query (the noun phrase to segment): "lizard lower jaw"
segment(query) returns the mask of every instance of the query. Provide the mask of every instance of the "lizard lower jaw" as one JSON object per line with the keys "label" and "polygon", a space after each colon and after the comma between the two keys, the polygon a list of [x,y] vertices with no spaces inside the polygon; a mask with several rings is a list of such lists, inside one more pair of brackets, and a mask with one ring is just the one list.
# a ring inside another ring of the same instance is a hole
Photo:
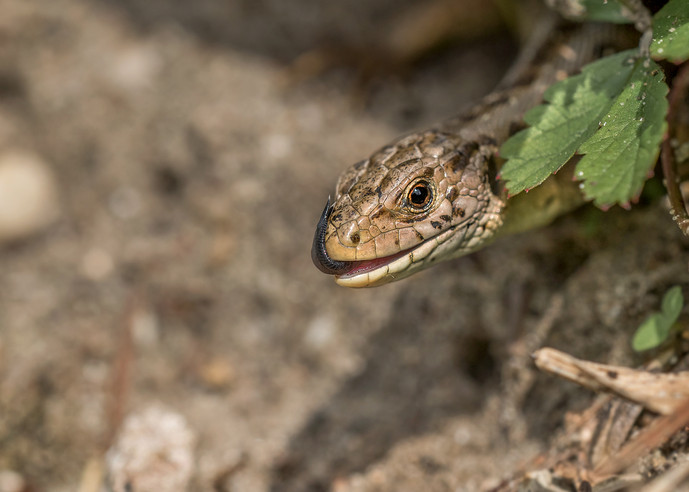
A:
{"label": "lizard lower jaw", "polygon": [[351,287],[360,287],[373,286],[372,282],[379,280],[389,274],[391,270],[398,271],[403,268],[408,267],[411,262],[413,251],[417,246],[386,257],[376,258],[371,260],[355,261],[351,262],[351,268],[344,273],[335,275],[336,282],[340,285]]}
{"label": "lizard lower jaw", "polygon": [[354,267],[345,273],[335,276],[335,280],[338,285],[355,288],[378,286],[404,278],[425,267],[428,263],[423,260],[428,258],[438,246],[444,242],[452,233],[452,227],[439,235],[428,239],[416,246],[390,256],[359,262],[353,262]]}

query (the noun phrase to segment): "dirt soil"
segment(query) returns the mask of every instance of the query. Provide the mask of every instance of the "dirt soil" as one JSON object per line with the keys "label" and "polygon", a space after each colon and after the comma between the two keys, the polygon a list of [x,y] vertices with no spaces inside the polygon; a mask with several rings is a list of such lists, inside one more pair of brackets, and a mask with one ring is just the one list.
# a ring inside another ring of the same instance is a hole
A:
{"label": "dirt soil", "polygon": [[330,43],[374,46],[384,23],[410,2],[397,0],[318,2],[314,0],[163,1],[67,0],[0,0],[0,152],[19,149],[40,156],[55,177],[58,219],[32,236],[2,244],[0,256],[0,475],[22,478],[25,492],[85,490],[91,463],[102,464],[123,416],[136,416],[153,407],[180,417],[190,440],[180,445],[191,453],[190,491],[469,491],[489,489],[546,446],[567,412],[587,407],[593,395],[534,370],[528,353],[546,344],[586,359],[631,366],[641,362],[628,348],[632,333],[670,285],[687,284],[687,245],[660,203],[641,204],[628,211],[583,209],[544,230],[504,240],[482,251],[389,286],[361,291],[340,288],[311,265],[310,248],[315,223],[340,171],[399,134],[447,116],[476,101],[497,82],[516,50],[508,36],[495,34],[448,48],[411,68],[404,77],[383,76],[370,85],[365,109],[356,101],[356,68],[339,68],[298,84],[284,84],[286,70],[297,55]]}

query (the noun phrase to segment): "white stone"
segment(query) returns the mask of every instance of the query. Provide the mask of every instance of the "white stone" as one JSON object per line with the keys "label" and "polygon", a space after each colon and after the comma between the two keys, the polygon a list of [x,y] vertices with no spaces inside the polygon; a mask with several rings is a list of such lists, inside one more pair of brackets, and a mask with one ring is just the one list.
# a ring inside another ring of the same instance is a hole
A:
{"label": "white stone", "polygon": [[16,472],[12,470],[0,470],[0,492],[21,492],[26,490],[26,483],[22,476]]}
{"label": "white stone", "polygon": [[123,423],[116,442],[107,452],[106,459],[108,482],[113,492],[124,492],[131,490],[138,492],[186,492],[193,471],[195,435],[183,416],[171,410],[156,406],[128,416]]}
{"label": "white stone", "polygon": [[58,216],[57,186],[54,177],[47,164],[42,158],[28,151],[14,150],[0,152],[0,243],[5,243],[21,239],[41,231],[53,222]]}

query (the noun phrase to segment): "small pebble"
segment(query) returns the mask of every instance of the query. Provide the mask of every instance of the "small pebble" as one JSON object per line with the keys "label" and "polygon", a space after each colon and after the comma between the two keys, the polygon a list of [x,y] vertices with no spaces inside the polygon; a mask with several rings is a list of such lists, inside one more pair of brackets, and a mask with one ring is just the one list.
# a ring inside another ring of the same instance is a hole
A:
{"label": "small pebble", "polygon": [[113,57],[108,65],[109,68],[107,74],[111,82],[116,86],[127,91],[136,91],[153,87],[158,76],[162,68],[163,62],[159,54],[152,48],[145,46],[134,45],[123,49]]}
{"label": "small pebble", "polygon": [[12,150],[0,152],[0,244],[16,241],[38,233],[54,222],[58,215],[57,185],[47,163],[39,156],[27,151]]}
{"label": "small pebble", "polygon": [[106,457],[107,474],[109,485],[114,492],[181,492],[186,491],[194,469],[194,453],[195,435],[183,416],[176,412],[160,407],[152,407],[145,410],[129,415],[123,423],[118,437],[115,443],[108,451]]}
{"label": "small pebble", "polygon": [[94,281],[99,281],[105,279],[114,269],[114,261],[111,255],[105,250],[97,248],[93,248],[86,251],[81,262],[81,273],[87,278]]}
{"label": "small pebble", "polygon": [[214,358],[204,363],[200,368],[200,375],[204,384],[210,389],[216,390],[220,390],[228,388],[233,383],[236,378],[236,372],[234,368],[227,360],[220,358]]}
{"label": "small pebble", "polygon": [[0,470],[0,492],[21,492],[26,490],[26,483],[23,477],[18,473],[14,471],[10,470]]}

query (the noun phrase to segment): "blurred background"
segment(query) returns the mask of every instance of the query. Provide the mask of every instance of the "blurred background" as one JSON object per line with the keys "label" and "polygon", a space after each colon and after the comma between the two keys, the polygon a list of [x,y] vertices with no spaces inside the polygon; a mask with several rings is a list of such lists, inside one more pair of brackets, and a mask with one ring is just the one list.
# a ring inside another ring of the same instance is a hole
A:
{"label": "blurred background", "polygon": [[545,343],[591,359],[605,353],[607,362],[629,362],[628,338],[668,285],[686,281],[686,246],[661,206],[650,204],[630,212],[585,209],[543,231],[508,240],[395,285],[364,291],[342,289],[311,265],[310,248],[315,223],[340,171],[401,133],[433,123],[475,102],[495,85],[519,48],[503,7],[474,0],[432,3],[408,0],[293,0],[0,0],[0,492],[97,491],[104,475],[113,490],[283,491],[328,490],[480,490],[489,488],[540,448],[560,422],[565,409],[587,404],[587,395],[532,373],[527,353]]}

